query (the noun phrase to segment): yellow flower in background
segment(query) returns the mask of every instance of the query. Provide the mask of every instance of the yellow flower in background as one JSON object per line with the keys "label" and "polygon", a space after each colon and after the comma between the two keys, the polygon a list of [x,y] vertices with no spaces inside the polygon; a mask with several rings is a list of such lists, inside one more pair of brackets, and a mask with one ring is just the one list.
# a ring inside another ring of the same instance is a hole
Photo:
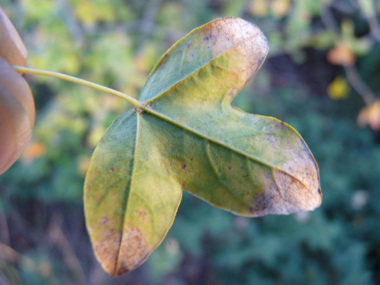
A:
{"label": "yellow flower in background", "polygon": [[337,76],[334,80],[328,87],[328,94],[331,99],[338,100],[344,99],[348,97],[349,87],[346,81],[343,77]]}

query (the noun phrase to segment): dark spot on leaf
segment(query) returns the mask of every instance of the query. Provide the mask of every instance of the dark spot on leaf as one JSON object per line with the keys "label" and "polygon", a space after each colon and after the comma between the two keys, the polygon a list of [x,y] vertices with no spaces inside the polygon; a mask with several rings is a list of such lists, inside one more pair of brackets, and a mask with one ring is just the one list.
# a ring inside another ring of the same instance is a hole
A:
{"label": "dark spot on leaf", "polygon": [[187,46],[188,50],[189,49],[192,47],[192,43],[189,43]]}
{"label": "dark spot on leaf", "polygon": [[242,166],[241,169],[244,169],[244,166]]}
{"label": "dark spot on leaf", "polygon": [[167,58],[168,56],[168,54],[165,54],[164,57]]}
{"label": "dark spot on leaf", "polygon": [[113,172],[114,171],[114,167],[113,167],[108,171]]}
{"label": "dark spot on leaf", "polygon": [[140,210],[139,215],[144,221],[145,216],[147,215],[145,211],[141,211]]}
{"label": "dark spot on leaf", "polygon": [[191,158],[191,161],[193,161],[193,158]]}
{"label": "dark spot on leaf", "polygon": [[102,137],[99,143],[101,143],[99,144],[103,143],[104,139],[104,137]]}
{"label": "dark spot on leaf", "polygon": [[186,164],[182,164],[181,167],[183,169],[187,168],[186,167]]}
{"label": "dark spot on leaf", "polygon": [[104,216],[106,217],[101,218],[100,223],[102,225],[106,225],[108,222],[108,217]]}
{"label": "dark spot on leaf", "polygon": [[230,171],[232,169],[230,165],[228,168]]}
{"label": "dark spot on leaf", "polygon": [[247,178],[248,177],[248,173],[247,175],[243,175],[243,178]]}

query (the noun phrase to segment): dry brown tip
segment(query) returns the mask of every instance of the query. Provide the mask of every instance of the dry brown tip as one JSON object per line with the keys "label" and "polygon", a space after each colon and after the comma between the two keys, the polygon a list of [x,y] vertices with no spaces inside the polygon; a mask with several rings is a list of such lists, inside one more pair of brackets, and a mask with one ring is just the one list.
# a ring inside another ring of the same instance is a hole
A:
{"label": "dry brown tip", "polygon": [[320,206],[322,198],[322,194],[320,190],[318,169],[314,159],[306,148],[299,156],[287,162],[278,168],[273,170],[273,177],[274,181],[270,179],[267,180],[267,184],[263,193],[259,194],[251,201],[251,205],[254,207],[255,211],[249,212],[249,215],[254,217],[263,216],[270,214],[288,214],[305,211],[310,211]]}
{"label": "dry brown tip", "polygon": [[114,276],[119,276],[128,272],[134,269],[143,263],[147,259],[151,252],[147,245],[144,234],[141,230],[135,227],[128,227],[123,234],[110,230],[104,233],[104,238],[100,241],[94,243],[94,250],[97,257],[106,272]]}
{"label": "dry brown tip", "polygon": [[279,192],[282,193],[286,213],[291,213],[301,211],[310,211],[320,206],[322,199],[322,195],[320,189],[319,176],[318,169],[314,160],[308,151],[303,151],[302,155],[291,160],[282,165],[281,170],[274,170],[273,175]]}
{"label": "dry brown tip", "polygon": [[147,245],[144,233],[140,229],[131,226],[125,229],[122,239],[119,255],[114,275],[118,276],[128,272],[134,269],[143,263],[147,259],[151,252]]}
{"label": "dry brown tip", "polygon": [[105,234],[105,238],[98,242],[94,242],[94,251],[96,256],[104,269],[107,273],[111,275],[115,275],[115,271],[116,263],[118,256],[120,245],[121,235],[122,234],[114,231],[110,230]]}

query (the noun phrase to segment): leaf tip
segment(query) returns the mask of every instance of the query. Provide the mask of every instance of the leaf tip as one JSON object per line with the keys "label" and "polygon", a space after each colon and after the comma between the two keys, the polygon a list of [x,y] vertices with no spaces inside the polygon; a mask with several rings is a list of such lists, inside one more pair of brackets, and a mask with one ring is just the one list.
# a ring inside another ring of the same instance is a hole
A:
{"label": "leaf tip", "polygon": [[99,261],[107,273],[114,276],[119,276],[129,272],[142,264],[147,259],[151,252],[145,239],[144,231],[132,226],[128,226],[124,231],[123,234],[114,230],[108,230],[108,232],[104,234],[105,238],[100,241],[94,243],[94,251]]}
{"label": "leaf tip", "polygon": [[283,207],[284,214],[288,214],[296,212],[313,210],[321,205],[322,200],[322,196],[319,179],[319,171],[316,163],[312,155],[308,150],[304,150],[301,155],[290,160],[281,166],[279,170],[272,170],[276,185],[284,200]]}

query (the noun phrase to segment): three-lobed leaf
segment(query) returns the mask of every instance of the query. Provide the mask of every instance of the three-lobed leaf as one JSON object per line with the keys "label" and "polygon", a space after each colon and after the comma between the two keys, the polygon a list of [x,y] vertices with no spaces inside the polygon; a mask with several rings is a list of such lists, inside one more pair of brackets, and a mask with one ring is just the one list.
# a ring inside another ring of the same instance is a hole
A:
{"label": "three-lobed leaf", "polygon": [[170,48],[153,69],[141,94],[140,101],[144,103],[144,110],[131,110],[120,117],[109,127],[94,153],[85,183],[85,210],[87,225],[96,255],[106,271],[113,275],[123,274],[139,266],[163,240],[173,221],[181,199],[183,189],[215,206],[239,215],[254,217],[270,214],[284,214],[312,210],[321,204],[318,167],[306,144],[295,130],[278,119],[248,114],[229,105],[233,99],[260,67],[266,56],[268,49],[266,38],[256,26],[239,18],[223,18],[211,22],[194,30]]}

